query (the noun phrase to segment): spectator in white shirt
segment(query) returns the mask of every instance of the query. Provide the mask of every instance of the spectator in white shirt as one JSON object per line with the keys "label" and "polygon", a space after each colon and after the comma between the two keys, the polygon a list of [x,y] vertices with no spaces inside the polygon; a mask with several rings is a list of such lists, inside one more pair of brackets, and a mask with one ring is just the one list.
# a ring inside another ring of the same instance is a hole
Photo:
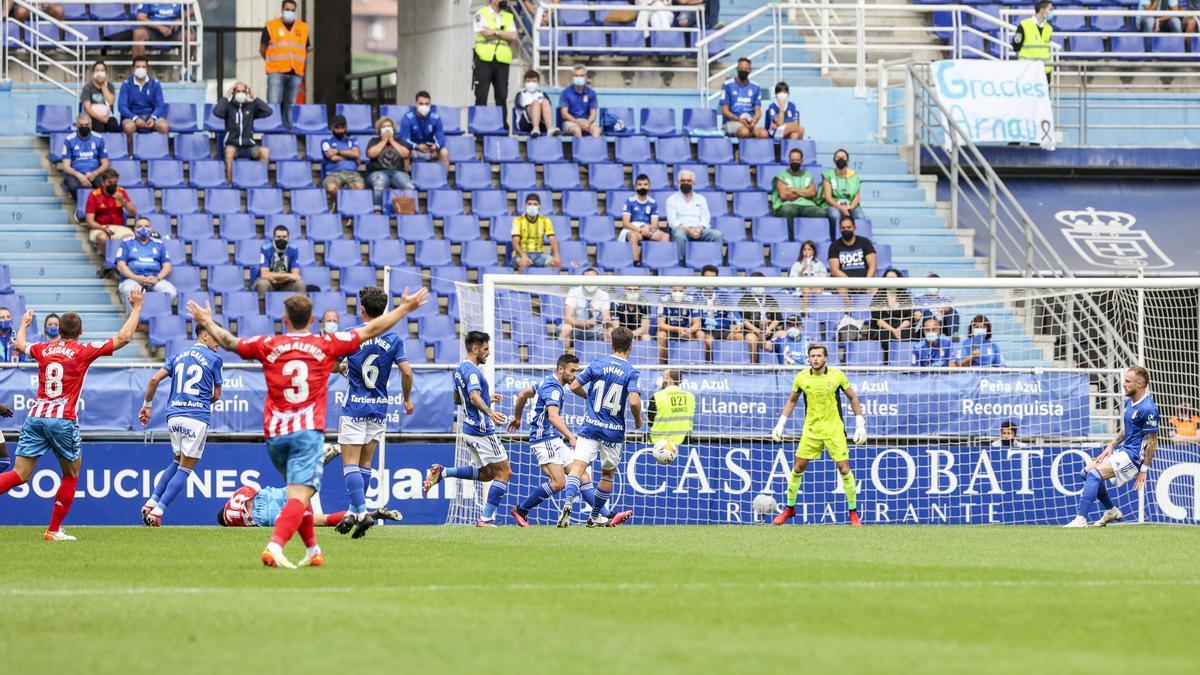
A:
{"label": "spectator in white shirt", "polygon": [[666,205],[666,213],[672,240],[676,243],[679,265],[684,265],[687,242],[692,241],[723,243],[723,234],[718,230],[711,228],[711,216],[706,199],[694,193],[695,177],[693,171],[683,170],[678,175],[679,190],[668,198]]}
{"label": "spectator in white shirt", "polygon": [[[574,339],[600,341],[607,341],[611,327],[610,296],[604,289],[594,286],[575,286],[566,295],[564,317],[559,332],[559,336],[563,343],[563,351],[571,351]],[[593,277],[598,276],[598,272],[593,268],[589,268],[582,274]]]}
{"label": "spectator in white shirt", "polygon": [[[822,278],[830,276],[829,272],[824,263],[819,259],[815,242],[811,240],[807,240],[802,243],[798,258],[792,265],[789,271],[789,277],[798,278]],[[806,307],[810,297],[819,295],[824,291],[821,287],[797,289],[797,294],[801,295],[802,305]]]}
{"label": "spectator in white shirt", "polygon": [[524,75],[524,85],[514,98],[514,109],[516,113],[516,127],[518,131],[529,133],[531,137],[536,138],[545,132],[552,136],[557,136],[561,133],[554,125],[554,120],[552,107],[548,98],[540,89],[540,76],[536,70],[527,70]]}

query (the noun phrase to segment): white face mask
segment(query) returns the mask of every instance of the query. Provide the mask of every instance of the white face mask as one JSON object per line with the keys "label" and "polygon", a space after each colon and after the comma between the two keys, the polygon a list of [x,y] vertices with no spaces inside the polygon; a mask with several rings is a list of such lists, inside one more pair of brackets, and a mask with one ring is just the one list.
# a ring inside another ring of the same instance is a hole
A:
{"label": "white face mask", "polygon": [[539,205],[535,204],[530,204],[526,206],[525,212],[527,216],[531,218],[535,218],[539,215],[540,211]]}
{"label": "white face mask", "polygon": [[632,301],[636,301],[640,299],[640,293],[637,291],[628,291],[626,294],[626,298]]}
{"label": "white face mask", "polygon": [[939,289],[935,288],[930,288],[927,292],[928,296],[933,297],[939,297]]}
{"label": "white face mask", "polygon": [[586,77],[577,76],[573,78],[573,85],[576,87],[581,88],[586,85]]}
{"label": "white face mask", "polygon": [[332,334],[338,331],[338,323],[335,321],[326,321],[324,324],[324,332],[327,334]]}
{"label": "white face mask", "polygon": [[383,126],[380,130],[382,136],[388,136],[393,135],[394,131],[393,127],[389,126]]}
{"label": "white face mask", "polygon": [[786,105],[789,97],[788,93],[784,92],[776,94],[776,99],[781,106]]}
{"label": "white face mask", "polygon": [[935,331],[926,331],[925,334],[926,340],[932,343],[936,342],[940,336],[940,333]]}
{"label": "white face mask", "polygon": [[801,329],[794,327],[787,330],[787,334],[788,338],[794,340],[799,338],[801,334]]}
{"label": "white face mask", "polygon": [[144,67],[136,67],[133,72],[135,79],[140,80],[145,80],[147,77],[147,69]]}
{"label": "white face mask", "polygon": [[765,295],[765,287],[751,287],[750,291],[753,295],[760,296]]}
{"label": "white face mask", "polygon": [[671,291],[671,297],[673,301],[678,303],[684,301],[686,297],[685,291]]}
{"label": "white face mask", "polygon": [[417,114],[423,117],[427,117],[431,110],[431,105],[417,105],[416,108]]}
{"label": "white face mask", "polygon": [[235,102],[239,104],[244,104],[247,102],[248,98],[247,94],[244,92],[237,92],[234,96]]}
{"label": "white face mask", "polygon": [[593,286],[584,286],[584,293],[588,295],[593,295],[597,292],[597,287]]}
{"label": "white face mask", "polygon": [[107,76],[105,71],[98,71],[94,73],[93,77],[96,82],[101,82],[101,83],[105,81]]}
{"label": "white face mask", "polygon": [[971,333],[973,337],[985,338],[988,332],[986,327],[978,326],[973,327]]}
{"label": "white face mask", "polygon": [[524,85],[526,91],[531,93],[538,91],[538,82],[534,81],[527,81]]}

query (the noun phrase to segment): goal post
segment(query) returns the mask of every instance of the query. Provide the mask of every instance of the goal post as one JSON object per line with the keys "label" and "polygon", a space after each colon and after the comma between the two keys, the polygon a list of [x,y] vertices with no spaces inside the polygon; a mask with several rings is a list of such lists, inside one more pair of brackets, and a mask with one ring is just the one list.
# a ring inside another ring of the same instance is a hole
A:
{"label": "goal post", "polygon": [[[558,355],[569,350],[585,364],[610,352],[606,338],[614,324],[643,329],[646,316],[652,333],[637,337],[629,360],[638,368],[644,405],[659,388],[664,370],[675,369],[696,399],[694,429],[673,464],[662,466],[652,460],[646,428],[629,432],[614,491],[613,506],[632,509],[641,524],[725,524],[764,522],[766,505],[781,504],[804,417],[803,400],[791,418],[783,443],[770,436],[812,342],[826,346],[830,364],[844,371],[862,404],[869,441],[849,448],[861,516],[869,523],[1058,524],[1070,519],[1083,484],[1082,466],[1117,434],[1124,404],[1120,381],[1129,365],[1144,365],[1151,373],[1150,389],[1164,418],[1144,504],[1129,486],[1113,492],[1128,517],[1149,522],[1200,522],[1196,500],[1200,461],[1195,429],[1200,423],[1200,279],[828,278],[485,275],[479,284],[457,285],[460,330],[481,330],[492,336],[491,357],[483,369],[511,415],[515,395],[553,372]],[[810,463],[797,506],[800,523],[845,522],[847,505],[832,461]],[[531,403],[517,435],[502,435],[514,472],[502,514],[544,480],[527,443]],[[479,515],[486,489],[462,481],[446,488],[451,501],[448,523],[470,523]],[[569,427],[582,423],[585,402],[569,393],[561,412]],[[551,524],[560,505],[555,497],[529,517],[534,524]],[[659,322],[685,328],[686,336],[659,340]],[[459,435],[456,463],[469,463],[470,456]],[[849,432],[855,427],[847,399],[841,399]],[[568,313],[576,325],[562,328]]]}

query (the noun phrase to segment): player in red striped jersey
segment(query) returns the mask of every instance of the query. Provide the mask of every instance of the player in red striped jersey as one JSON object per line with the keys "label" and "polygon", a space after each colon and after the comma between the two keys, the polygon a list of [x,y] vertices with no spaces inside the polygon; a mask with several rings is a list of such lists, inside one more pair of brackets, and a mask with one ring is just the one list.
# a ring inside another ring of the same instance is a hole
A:
{"label": "player in red striped jersey", "polygon": [[362,342],[382,334],[407,314],[424,304],[428,292],[422,288],[410,296],[406,289],[399,306],[352,331],[321,335],[311,334],[312,304],[307,296],[293,295],[286,299],[283,321],[287,334],[239,339],[212,320],[211,308],[188,302],[188,311],[192,318],[209,332],[223,348],[262,363],[267,386],[267,400],[264,406],[264,429],[268,454],[287,482],[287,501],[276,520],[273,535],[261,557],[263,564],[272,567],[296,568],[284,555],[283,548],[298,530],[307,550],[299,566],[321,566],[324,561],[315,536],[310,499],[319,490],[323,469],[322,463],[328,378],[340,358],[354,353]]}
{"label": "player in red striped jersey", "polygon": [[116,336],[104,341],[81,343],[77,341],[83,331],[81,317],[71,311],[60,316],[60,341],[26,344],[26,332],[33,320],[33,310],[26,310],[14,340],[15,348],[33,358],[38,364],[38,392],[21,429],[16,452],[17,459],[13,470],[0,475],[0,495],[29,480],[39,458],[49,450],[59,458],[63,477],[56,495],[50,523],[44,535],[45,540],[68,541],[76,539],[61,530],[61,524],[70,510],[75,494],[81,462],[81,440],[77,419],[78,401],[88,369],[95,359],[112,354],[130,342],[138,325],[144,292],[139,289],[129,293],[130,313]]}

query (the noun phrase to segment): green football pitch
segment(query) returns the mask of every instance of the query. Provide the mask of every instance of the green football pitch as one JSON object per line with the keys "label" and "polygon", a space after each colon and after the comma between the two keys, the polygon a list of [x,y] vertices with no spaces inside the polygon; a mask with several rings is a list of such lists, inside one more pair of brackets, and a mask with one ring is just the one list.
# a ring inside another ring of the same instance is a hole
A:
{"label": "green football pitch", "polygon": [[0,589],[0,670],[9,673],[184,673],[365,672],[418,673],[778,673],[789,672],[1034,673],[1087,672],[1181,673],[1200,672],[1200,528],[1133,526],[1085,530],[1032,527],[627,527],[612,529],[380,527],[358,542],[320,529],[328,564],[321,569],[266,570],[257,559],[268,532],[209,528],[69,528],[79,542],[44,542],[33,528],[0,528],[4,583]]}

